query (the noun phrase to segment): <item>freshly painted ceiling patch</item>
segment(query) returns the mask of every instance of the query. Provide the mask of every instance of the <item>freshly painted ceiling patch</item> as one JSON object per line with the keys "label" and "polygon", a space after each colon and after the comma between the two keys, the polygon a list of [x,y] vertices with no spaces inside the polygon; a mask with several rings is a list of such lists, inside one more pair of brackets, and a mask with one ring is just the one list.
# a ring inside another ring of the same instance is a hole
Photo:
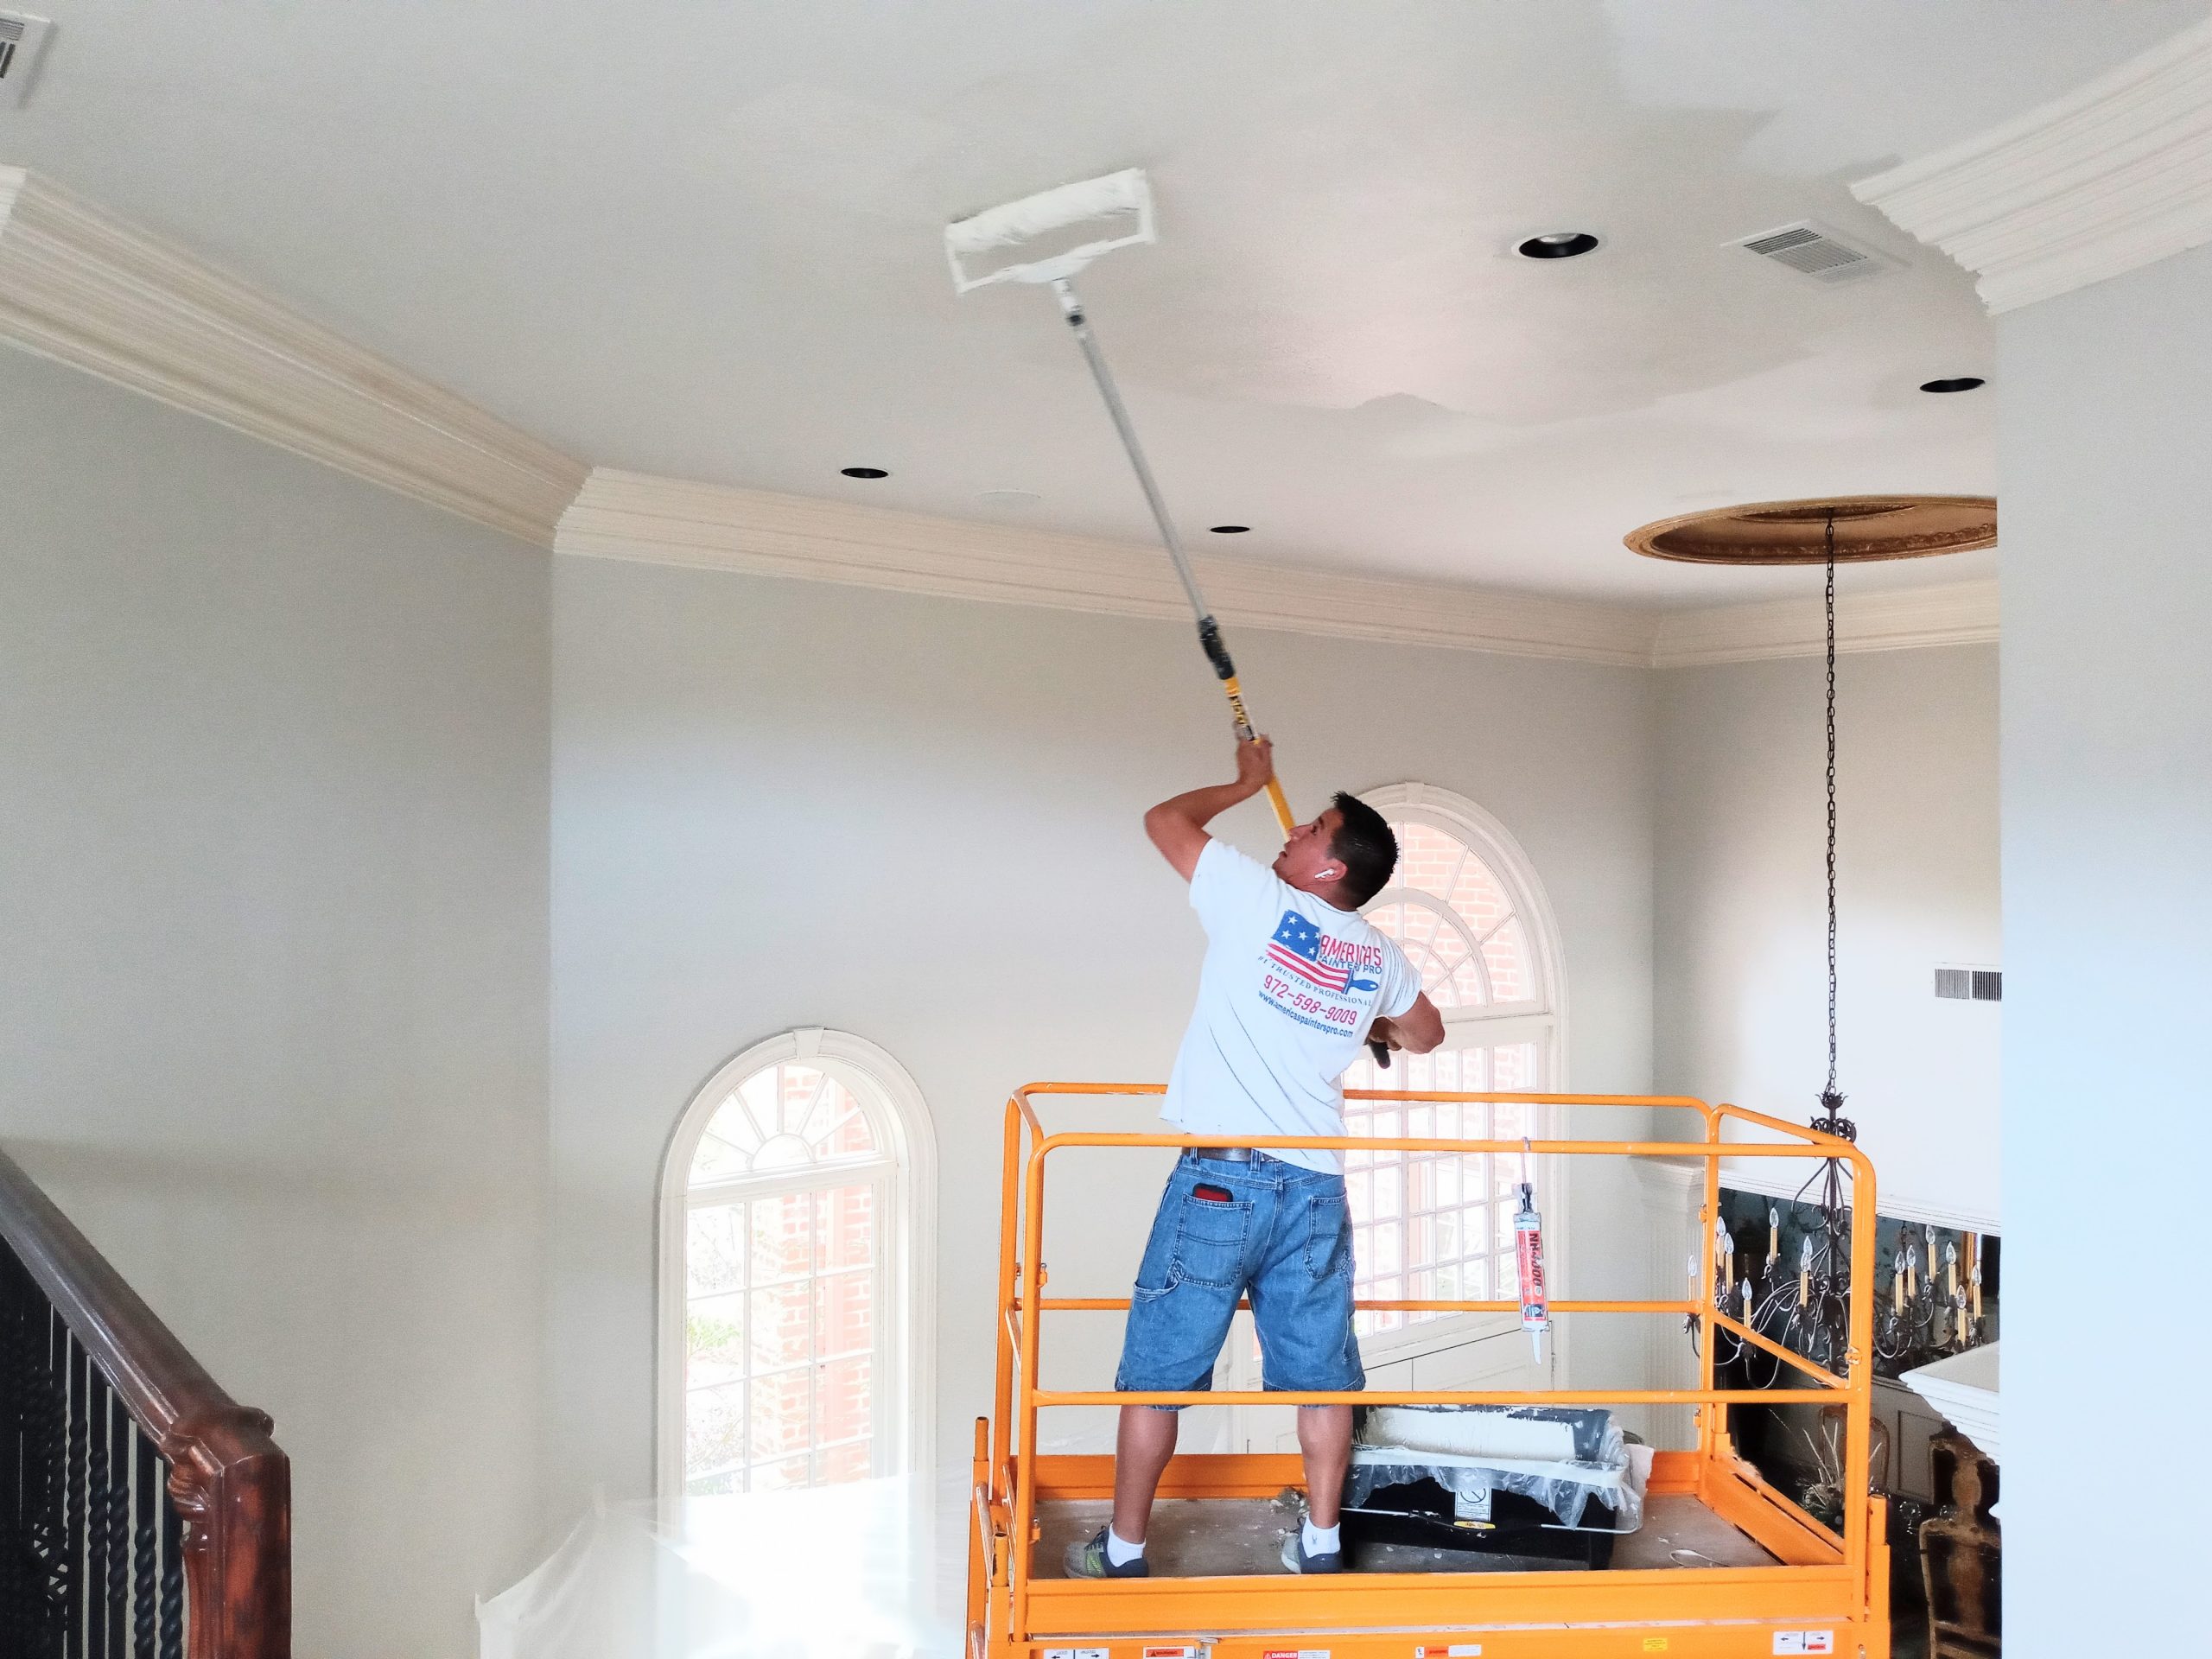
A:
{"label": "freshly painted ceiling patch", "polygon": [[1971,376],[1933,379],[1920,385],[1919,389],[1926,393],[1937,394],[1958,393],[1978,389],[1986,384],[1983,378]]}
{"label": "freshly painted ceiling patch", "polygon": [[1834,285],[1902,268],[1901,262],[1848,240],[1825,226],[1807,220],[1730,243],[1821,283]]}
{"label": "freshly painted ceiling patch", "polygon": [[880,480],[890,475],[885,469],[865,467],[852,467],[841,469],[842,475],[858,480]]}
{"label": "freshly painted ceiling patch", "polygon": [[983,505],[995,508],[1019,508],[1034,505],[1042,499],[1041,495],[1036,492],[1016,489],[993,489],[979,493],[977,501]]}
{"label": "freshly painted ceiling patch", "polygon": [[1586,232],[1547,233],[1530,238],[1520,243],[1516,251],[1523,257],[1534,259],[1556,259],[1577,257],[1594,250],[1599,244],[1597,237]]}

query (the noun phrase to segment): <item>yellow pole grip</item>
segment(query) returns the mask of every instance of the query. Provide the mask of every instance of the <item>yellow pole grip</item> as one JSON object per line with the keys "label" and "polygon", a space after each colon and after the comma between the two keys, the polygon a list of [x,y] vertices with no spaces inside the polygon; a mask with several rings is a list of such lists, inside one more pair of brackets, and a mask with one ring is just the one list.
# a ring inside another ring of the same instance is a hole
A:
{"label": "yellow pole grip", "polygon": [[[1256,734],[1242,700],[1240,685],[1236,677],[1231,675],[1221,682],[1231,709],[1234,723],[1241,740],[1255,741]],[[1297,826],[1279,780],[1271,777],[1265,789],[1282,832],[1287,836]]]}

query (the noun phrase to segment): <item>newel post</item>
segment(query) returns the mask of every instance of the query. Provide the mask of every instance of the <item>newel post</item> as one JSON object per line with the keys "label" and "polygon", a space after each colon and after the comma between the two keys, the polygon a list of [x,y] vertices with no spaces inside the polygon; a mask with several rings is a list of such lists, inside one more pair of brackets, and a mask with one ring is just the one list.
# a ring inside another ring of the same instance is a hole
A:
{"label": "newel post", "polygon": [[192,1611],[189,1659],[291,1659],[289,1460],[270,1438],[273,1423],[264,1413],[235,1407],[218,1416],[180,1422],[160,1446],[171,1465],[169,1496],[188,1524],[181,1548]]}

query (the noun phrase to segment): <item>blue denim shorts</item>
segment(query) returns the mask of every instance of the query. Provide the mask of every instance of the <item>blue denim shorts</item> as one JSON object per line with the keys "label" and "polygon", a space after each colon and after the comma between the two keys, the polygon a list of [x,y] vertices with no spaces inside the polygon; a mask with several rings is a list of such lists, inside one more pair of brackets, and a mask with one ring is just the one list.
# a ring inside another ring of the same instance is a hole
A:
{"label": "blue denim shorts", "polygon": [[1213,1369],[1241,1296],[1249,1296],[1262,1355],[1262,1386],[1268,1390],[1338,1391],[1363,1389],[1365,1381],[1353,1328],[1351,1236],[1343,1178],[1256,1154],[1250,1162],[1203,1159],[1186,1150],[1167,1182],[1137,1274],[1115,1387],[1124,1393],[1210,1390]]}

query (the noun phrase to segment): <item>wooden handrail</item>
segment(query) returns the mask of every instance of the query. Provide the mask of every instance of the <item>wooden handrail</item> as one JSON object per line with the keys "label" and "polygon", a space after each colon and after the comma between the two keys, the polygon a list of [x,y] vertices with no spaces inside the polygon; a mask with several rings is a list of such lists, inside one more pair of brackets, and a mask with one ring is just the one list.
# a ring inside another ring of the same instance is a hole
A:
{"label": "wooden handrail", "polygon": [[235,1402],[19,1165],[0,1151],[0,1235],[169,1466],[168,1492],[188,1524],[182,1547],[191,1611],[189,1659],[290,1659],[290,1516],[289,1460],[273,1440],[269,1415]]}

